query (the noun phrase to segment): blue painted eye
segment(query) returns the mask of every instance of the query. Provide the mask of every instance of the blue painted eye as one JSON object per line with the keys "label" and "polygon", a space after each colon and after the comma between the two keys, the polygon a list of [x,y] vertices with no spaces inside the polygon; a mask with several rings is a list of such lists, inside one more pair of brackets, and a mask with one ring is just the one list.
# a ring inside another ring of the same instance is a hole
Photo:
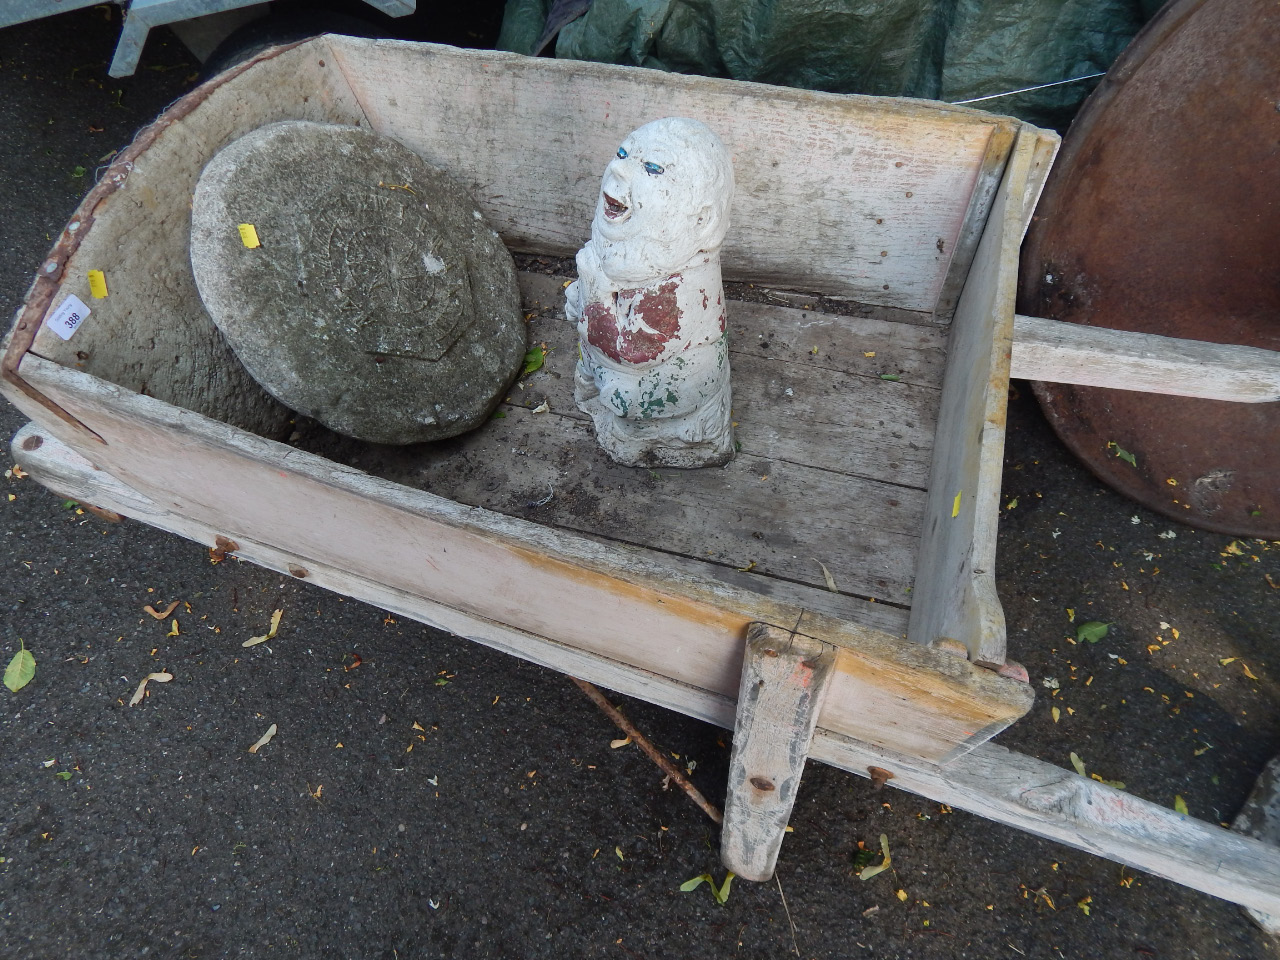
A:
{"label": "blue painted eye", "polygon": [[617,157],[620,159],[625,159],[628,157],[628,153],[625,149],[620,147],[617,152]]}
{"label": "blue painted eye", "polygon": [[643,165],[645,170],[652,175],[660,175],[665,172],[665,168],[658,164],[646,161]]}

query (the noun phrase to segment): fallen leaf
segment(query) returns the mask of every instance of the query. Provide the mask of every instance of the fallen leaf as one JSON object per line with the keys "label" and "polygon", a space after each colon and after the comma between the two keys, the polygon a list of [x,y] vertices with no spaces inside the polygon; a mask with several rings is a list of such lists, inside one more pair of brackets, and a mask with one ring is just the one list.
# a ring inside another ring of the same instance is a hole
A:
{"label": "fallen leaf", "polygon": [[[256,754],[260,748],[268,744],[277,732],[278,728],[276,724],[272,723],[260,739],[247,750],[252,754]],[[319,788],[313,796],[319,799]]]}
{"label": "fallen leaf", "polygon": [[1092,896],[1086,896],[1078,901],[1076,905],[1083,911],[1086,916],[1090,916],[1090,905],[1092,901]]}
{"label": "fallen leaf", "polygon": [[1225,666],[1230,664],[1230,663],[1234,662],[1239,658],[1233,657],[1227,657],[1229,658],[1221,659],[1218,661],[1221,666]]}
{"label": "fallen leaf", "polygon": [[1255,676],[1246,663],[1242,662],[1242,666],[1244,675],[1250,679],[1257,681],[1259,678]]}
{"label": "fallen leaf", "polygon": [[180,635],[179,630],[179,624],[177,619],[173,619],[170,631],[165,635],[168,637],[176,636]]}
{"label": "fallen leaf", "polygon": [[34,678],[36,667],[36,662],[31,652],[25,648],[25,644],[20,638],[20,650],[11,660],[4,673],[4,684],[10,691],[15,693],[27,685]]}
{"label": "fallen leaf", "polygon": [[730,887],[735,874],[729,870],[722,885],[718,889],[713,878],[710,874],[702,874],[680,885],[681,892],[688,892],[693,890],[703,883],[707,883],[717,904],[724,905],[729,897]]}
{"label": "fallen leaf", "polygon": [[1006,505],[1006,510],[1011,510],[1015,509],[1018,505],[1018,498],[1015,497],[1009,501]]}
{"label": "fallen leaf", "polygon": [[546,352],[541,346],[536,346],[526,353],[522,374],[528,374],[541,369],[544,364]]}
{"label": "fallen leaf", "polygon": [[61,771],[54,774],[59,778],[65,781],[71,779],[73,775],[73,771]]}
{"label": "fallen leaf", "polygon": [[262,636],[254,636],[242,644],[242,647],[250,647],[267,641],[275,637],[278,629],[283,612],[283,609],[276,609],[272,615],[268,633]]}
{"label": "fallen leaf", "polygon": [[870,766],[867,768],[873,785],[873,789],[881,789],[887,781],[896,777],[893,773],[883,768],[875,766]]}
{"label": "fallen leaf", "polygon": [[626,738],[612,740],[610,744],[611,748],[618,749],[629,745],[632,741],[631,736],[624,737]]}
{"label": "fallen leaf", "polygon": [[140,682],[135,693],[129,702],[129,706],[135,706],[141,702],[145,696],[146,687],[149,681],[154,681],[159,683],[170,682],[173,678],[172,674],[165,672],[150,673]]}
{"label": "fallen leaf", "polygon": [[740,572],[748,572],[757,566],[756,561],[750,561],[745,567],[741,568],[735,568]]}
{"label": "fallen leaf", "polygon": [[876,351],[864,351],[864,358],[874,358],[876,355]]}
{"label": "fallen leaf", "polygon": [[1085,765],[1079,756],[1074,752],[1070,752],[1070,760],[1074,768],[1079,775],[1083,777],[1087,776]]}
{"label": "fallen leaf", "polygon": [[420,731],[425,732],[425,728],[421,726],[419,722],[415,721],[412,725],[412,729]]}
{"label": "fallen leaf", "polygon": [[1060,710],[1058,707],[1054,706],[1051,711],[1052,717],[1054,722],[1058,724],[1060,717]]}
{"label": "fallen leaf", "polygon": [[359,667],[363,661],[359,654],[352,654],[352,661],[349,665],[344,665],[344,672],[348,672]]}
{"label": "fallen leaf", "polygon": [[1076,638],[1078,642],[1083,642],[1096,643],[1106,636],[1109,628],[1109,624],[1098,621],[1090,621],[1080,625],[1077,629],[1076,634]]}
{"label": "fallen leaf", "polygon": [[625,860],[623,852],[619,846],[615,846],[615,852],[619,860]]}
{"label": "fallen leaf", "polygon": [[864,881],[870,879],[888,869],[892,863],[886,834],[880,834],[881,849],[883,854],[883,862],[879,864],[865,867],[859,874],[859,878]]}
{"label": "fallen leaf", "polygon": [[1174,804],[1174,808],[1177,813],[1184,815],[1189,815],[1189,811],[1185,800],[1179,795],[1175,795]]}
{"label": "fallen leaf", "polygon": [[893,382],[900,382],[900,377],[896,375],[888,374],[883,374],[879,375],[880,379]]}
{"label": "fallen leaf", "polygon": [[148,604],[144,606],[143,610],[156,620],[162,620],[168,618],[179,605],[179,601],[175,600],[167,607],[162,611],[158,611]]}
{"label": "fallen leaf", "polygon": [[834,578],[827,567],[820,561],[815,558],[812,559],[818,564],[822,571],[826,586],[829,591],[838,593],[838,587]]}
{"label": "fallen leaf", "polygon": [[1107,446],[1114,449],[1117,457],[1128,463],[1132,466],[1136,467],[1136,459],[1134,455],[1123,449],[1113,442],[1109,442]]}
{"label": "fallen leaf", "polygon": [[899,889],[896,894],[898,899],[904,903],[908,898],[907,892],[903,889]]}
{"label": "fallen leaf", "polygon": [[532,409],[531,414],[537,414],[548,413],[550,410],[549,401],[544,400],[540,405]]}

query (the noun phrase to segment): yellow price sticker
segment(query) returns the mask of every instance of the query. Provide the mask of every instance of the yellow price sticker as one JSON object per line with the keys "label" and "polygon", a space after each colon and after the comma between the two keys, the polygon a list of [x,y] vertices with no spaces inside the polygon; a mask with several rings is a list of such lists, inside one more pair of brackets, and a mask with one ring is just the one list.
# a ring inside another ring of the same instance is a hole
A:
{"label": "yellow price sticker", "polygon": [[95,298],[100,299],[108,297],[108,290],[105,278],[104,272],[100,270],[89,270],[87,276],[91,295]]}
{"label": "yellow price sticker", "polygon": [[238,226],[239,235],[245,248],[254,249],[261,246],[254,224],[243,223]]}

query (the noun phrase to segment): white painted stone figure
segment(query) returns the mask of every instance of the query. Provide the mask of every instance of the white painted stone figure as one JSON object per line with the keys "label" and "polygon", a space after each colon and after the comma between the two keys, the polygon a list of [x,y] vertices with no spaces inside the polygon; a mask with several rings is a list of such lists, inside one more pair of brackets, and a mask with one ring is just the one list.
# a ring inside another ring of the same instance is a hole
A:
{"label": "white painted stone figure", "polygon": [[577,254],[578,279],[566,291],[568,319],[578,326],[580,354],[574,382],[577,406],[592,416],[600,444],[616,462],[634,466],[700,467],[725,464],[733,455],[730,379],[719,249],[727,229],[734,182],[730,155],[718,137],[701,122],[683,118],[664,118],[642,126],[625,138],[605,173],[588,243]]}

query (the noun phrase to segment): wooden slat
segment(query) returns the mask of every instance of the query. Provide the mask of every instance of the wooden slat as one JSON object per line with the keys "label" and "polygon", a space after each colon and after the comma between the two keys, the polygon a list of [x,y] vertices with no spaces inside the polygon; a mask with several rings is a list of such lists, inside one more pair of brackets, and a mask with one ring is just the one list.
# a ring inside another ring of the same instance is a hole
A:
{"label": "wooden slat", "polygon": [[[638,550],[601,544],[392,484],[108,385],[29,355],[23,374],[108,440],[91,451],[96,463],[157,504],[157,512],[189,518],[239,542],[268,543],[306,567],[323,563],[364,582],[377,582],[475,619],[495,623],[692,687],[732,697],[741,674],[740,636],[751,621],[791,626],[803,617],[801,632],[840,647],[832,696],[866,708],[855,712],[832,711],[832,725],[850,735],[935,761],[965,751],[1025,713],[1033,697],[1027,687],[945,654],[715,582],[692,579]],[[75,447],[85,441],[51,423],[52,435]],[[23,411],[36,412],[28,400],[7,390]]]}
{"label": "wooden slat", "polygon": [[[1280,915],[1280,848],[1229,832],[1075,775],[1071,772],[988,743],[942,766],[914,761],[833,732],[832,697],[828,696],[810,750],[811,758],[867,777],[869,765],[894,772],[890,785],[1151,873],[1258,910]],[[514,655],[725,728],[733,728],[736,707],[732,696],[677,682],[671,678],[468,614],[410,593],[242,536],[238,556],[289,576],[303,570],[306,580]],[[13,456],[39,482],[66,496],[97,504],[207,545],[221,530],[171,511],[98,470],[37,425],[28,425],[15,437]],[[26,440],[39,436],[42,444],[32,451],[23,450]]]}
{"label": "wooden slat", "polygon": [[[364,455],[360,464],[372,472],[453,500],[556,527],[740,568],[755,564],[753,572],[822,587],[824,583],[819,561],[828,567],[842,592],[906,606],[910,603],[919,522],[925,499],[920,491],[889,486],[742,452],[726,468],[694,471],[640,470],[616,465],[598,446],[591,423],[572,417],[508,408],[505,418],[487,425],[483,433],[452,444],[406,453],[395,451]],[[410,476],[379,466],[393,458]]]}
{"label": "wooden slat", "polygon": [[586,239],[605,165],[626,133],[652,119],[674,115],[699,118],[719,134],[734,156],[737,190],[722,261],[728,277],[854,297],[862,302],[933,313],[995,131],[1010,122],[979,111],[908,101],[836,95],[606,65],[384,41],[332,38],[333,50],[375,129],[394,137],[457,176],[473,191],[482,210],[513,247],[548,253],[574,253]]}
{"label": "wooden slat", "polygon": [[995,587],[994,567],[1018,253],[1027,181],[1038,140],[1030,131],[1019,136],[953,321],[920,554],[918,560],[909,635],[915,641],[927,645],[944,636],[964,643],[973,661],[1000,665],[1005,659],[1005,622]]}
{"label": "wooden slat", "polygon": [[1280,352],[1232,344],[1220,344],[1102,328],[1019,315],[1015,317],[1011,375],[1020,378],[1182,396],[1252,403],[1280,401]]}
{"label": "wooden slat", "polygon": [[820,709],[828,691],[836,652],[830,645],[763,624],[752,624],[747,631],[745,660],[737,704],[720,855],[726,867],[744,880],[765,881],[772,876],[798,790]]}
{"label": "wooden slat", "polygon": [[1018,133],[1018,126],[1012,122],[994,130],[986,148],[974,189],[971,193],[964,226],[957,240],[954,252],[935,309],[935,321],[950,322],[956,309],[959,297],[967,281],[976,251],[987,222],[996,193],[1002,182],[1010,151]]}
{"label": "wooden slat", "polygon": [[1194,889],[1261,911],[1280,915],[1280,848],[1238,835],[1039,760],[988,743],[942,768],[905,760],[837,736],[826,736],[820,727],[810,757],[867,776],[869,766],[878,766],[895,774],[890,785],[1148,872]]}

